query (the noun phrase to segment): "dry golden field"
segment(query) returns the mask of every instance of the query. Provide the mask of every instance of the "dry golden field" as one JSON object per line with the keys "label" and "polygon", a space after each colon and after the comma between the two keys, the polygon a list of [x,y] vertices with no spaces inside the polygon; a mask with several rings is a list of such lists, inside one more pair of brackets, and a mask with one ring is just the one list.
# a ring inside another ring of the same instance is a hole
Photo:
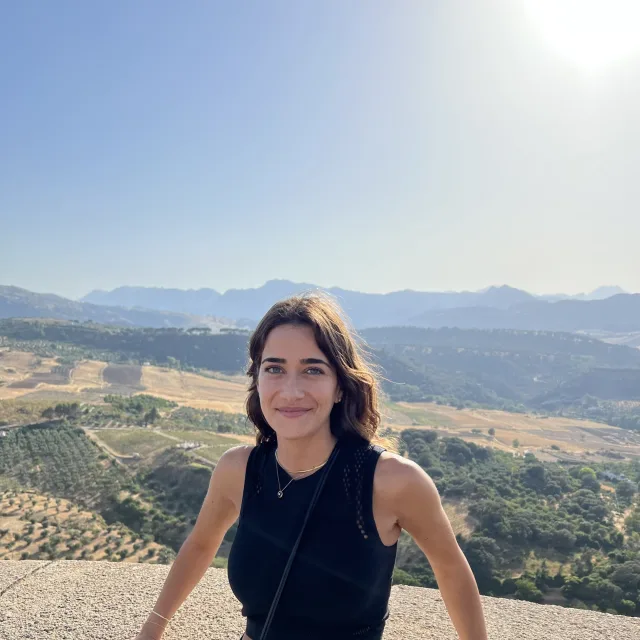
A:
{"label": "dry golden field", "polygon": [[[113,365],[95,361],[83,361],[70,371],[61,371],[53,359],[40,359],[30,353],[2,350],[0,354],[0,401],[24,397],[25,402],[57,398],[95,403],[108,393],[146,393],[172,400],[183,406],[243,414],[247,383],[246,376],[227,376],[211,372],[203,375],[155,366]],[[541,458],[551,460],[562,457],[593,455],[606,450],[628,455],[640,455],[640,436],[631,431],[585,420],[511,413],[496,410],[462,409],[431,403],[386,402],[383,407],[383,425],[399,431],[409,428],[434,428],[442,435],[455,435],[466,440],[512,452],[532,451]],[[488,429],[496,432],[491,436]]]}
{"label": "dry golden field", "polygon": [[[41,359],[31,353],[2,349],[0,353],[0,399],[13,399],[31,392],[35,387],[26,386],[27,381],[31,380],[33,376],[49,375],[57,363],[52,359]],[[57,388],[60,385],[45,385]],[[35,386],[40,386],[44,383],[39,383]]]}
{"label": "dry golden field", "polygon": [[[493,410],[473,409],[458,410],[452,407],[430,403],[408,403],[386,403],[383,413],[386,424],[396,430],[425,427],[433,428],[443,435],[454,435],[479,444],[492,446],[506,451],[528,450],[538,452],[544,449],[549,457],[554,457],[556,450],[551,450],[552,446],[559,447],[563,454],[581,454],[606,450],[629,454],[640,455],[640,437],[634,432],[590,421],[558,417],[546,417]],[[514,447],[513,441],[518,440],[519,447]],[[488,434],[491,428],[495,430],[495,435]]]}
{"label": "dry golden field", "polygon": [[[97,361],[82,361],[70,372],[67,381],[63,380],[53,372],[58,364],[52,359],[40,359],[29,353],[5,350],[0,352],[0,400],[15,399],[38,392],[39,397],[45,392],[50,392],[79,395],[78,400],[94,400],[96,396],[111,393],[147,393],[175,401],[179,404],[198,408],[241,413],[244,409],[247,382],[244,376],[201,375],[153,366],[142,366],[141,376],[134,374],[139,367],[124,365],[110,365]],[[57,382],[53,384],[48,381],[55,378]]]}
{"label": "dry golden field", "polygon": [[245,377],[241,376],[234,377],[216,378],[152,366],[144,366],[142,374],[142,385],[146,388],[144,392],[196,408],[239,413],[243,412],[247,386]]}
{"label": "dry golden field", "polygon": [[107,365],[103,362],[87,360],[79,363],[72,372],[70,381],[69,390],[79,392],[88,389],[100,391],[107,386],[102,376],[103,372]]}

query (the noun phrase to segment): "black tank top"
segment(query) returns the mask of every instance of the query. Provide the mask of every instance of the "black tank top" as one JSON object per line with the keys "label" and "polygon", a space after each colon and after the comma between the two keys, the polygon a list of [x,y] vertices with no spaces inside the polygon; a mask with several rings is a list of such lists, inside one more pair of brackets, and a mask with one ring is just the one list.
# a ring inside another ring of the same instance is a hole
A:
{"label": "black tank top", "polygon": [[[345,640],[349,639],[380,640],[388,615],[388,605],[397,545],[385,546],[378,535],[373,515],[373,481],[376,464],[383,449],[361,440],[340,442],[340,451],[305,530],[269,631],[269,640]],[[320,477],[321,471],[291,483],[285,490],[282,499],[277,497],[278,488],[274,445],[266,443],[254,448],[249,456],[239,523],[228,561],[228,575],[231,588],[242,605],[242,614],[247,617],[246,633],[253,640],[258,640],[291,550],[299,532],[315,487]],[[280,485],[285,486],[292,478],[279,466]]]}

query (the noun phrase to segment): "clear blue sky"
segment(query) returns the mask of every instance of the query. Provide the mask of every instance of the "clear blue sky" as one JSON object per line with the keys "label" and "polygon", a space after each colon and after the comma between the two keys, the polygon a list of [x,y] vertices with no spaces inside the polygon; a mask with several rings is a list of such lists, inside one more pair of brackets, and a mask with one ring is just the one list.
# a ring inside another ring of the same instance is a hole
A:
{"label": "clear blue sky", "polygon": [[274,277],[367,291],[473,289],[504,282],[538,292],[576,292],[611,283],[640,292],[640,60],[637,49],[594,70],[574,45],[572,59],[521,0],[351,0],[239,2],[145,0],[25,2],[4,2],[0,11],[0,282],[76,298],[95,288],[135,285],[218,289],[257,286]]}

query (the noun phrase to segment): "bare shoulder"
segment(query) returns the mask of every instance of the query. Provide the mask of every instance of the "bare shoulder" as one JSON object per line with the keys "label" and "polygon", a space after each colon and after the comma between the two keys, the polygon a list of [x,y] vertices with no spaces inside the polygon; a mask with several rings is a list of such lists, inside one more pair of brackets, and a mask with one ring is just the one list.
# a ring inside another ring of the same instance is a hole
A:
{"label": "bare shoulder", "polygon": [[414,462],[395,453],[384,451],[380,456],[374,478],[374,491],[383,497],[394,502],[399,506],[403,500],[419,496],[423,499],[435,499],[439,501],[439,496],[434,483],[425,471]]}
{"label": "bare shoulder", "polygon": [[223,454],[213,470],[210,478],[209,487],[195,525],[189,537],[191,541],[207,551],[213,557],[218,548],[225,533],[237,518],[241,508],[245,474],[249,457],[252,450],[252,446],[243,445],[234,447]]}
{"label": "bare shoulder", "polygon": [[249,457],[255,446],[251,445],[239,445],[226,450],[219,460],[216,467],[221,466],[226,469],[246,468]]}
{"label": "bare shoulder", "polygon": [[251,453],[255,447],[251,445],[239,445],[228,450],[221,456],[212,474],[210,482],[210,489],[222,494],[232,500],[238,507],[241,503],[247,464]]}
{"label": "bare shoulder", "polygon": [[385,451],[381,453],[377,466],[375,478],[380,480],[384,485],[397,489],[401,488],[408,483],[414,482],[422,477],[428,477],[426,473],[414,462],[395,453]]}

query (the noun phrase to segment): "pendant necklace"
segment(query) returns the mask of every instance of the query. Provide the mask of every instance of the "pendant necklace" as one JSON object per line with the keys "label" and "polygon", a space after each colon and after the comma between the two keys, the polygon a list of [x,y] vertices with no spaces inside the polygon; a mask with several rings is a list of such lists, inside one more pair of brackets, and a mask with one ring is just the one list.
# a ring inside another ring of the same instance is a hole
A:
{"label": "pendant necklace", "polygon": [[[282,488],[281,485],[279,475],[279,462],[276,448],[275,455],[275,459],[278,488],[277,497],[281,499],[286,488],[297,478],[291,476],[291,480]],[[290,475],[294,474],[297,475],[302,475],[321,468],[326,464],[328,460],[325,460],[324,462],[309,469],[294,472],[290,472]]]}

